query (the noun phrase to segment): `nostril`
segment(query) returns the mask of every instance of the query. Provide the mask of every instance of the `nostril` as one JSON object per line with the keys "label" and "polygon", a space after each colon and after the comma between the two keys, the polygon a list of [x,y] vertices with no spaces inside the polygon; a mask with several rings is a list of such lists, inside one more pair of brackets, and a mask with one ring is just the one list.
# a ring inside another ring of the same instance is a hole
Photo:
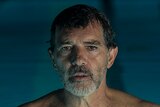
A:
{"label": "nostril", "polygon": [[78,66],[86,65],[86,61],[82,58],[78,58],[78,59],[72,61],[71,64],[74,65],[80,65]]}
{"label": "nostril", "polygon": [[70,56],[70,61],[72,65],[75,65],[76,63],[76,57],[73,55]]}
{"label": "nostril", "polygon": [[76,65],[76,60],[72,60],[71,63],[72,65]]}

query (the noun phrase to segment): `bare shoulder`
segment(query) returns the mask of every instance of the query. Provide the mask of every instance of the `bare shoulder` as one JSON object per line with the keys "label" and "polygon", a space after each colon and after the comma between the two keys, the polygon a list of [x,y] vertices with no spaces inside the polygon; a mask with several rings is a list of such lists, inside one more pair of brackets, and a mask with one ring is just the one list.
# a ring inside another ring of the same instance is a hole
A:
{"label": "bare shoulder", "polygon": [[143,101],[142,101],[138,104],[142,107],[160,107],[160,105],[155,104],[151,102]]}
{"label": "bare shoulder", "polygon": [[127,107],[160,107],[160,105],[157,105],[153,103],[146,101],[140,99],[136,97],[123,92],[115,89],[110,89],[111,95],[113,100],[113,104],[115,102],[117,104],[122,105],[122,107],[124,106]]}
{"label": "bare shoulder", "polygon": [[25,103],[17,107],[51,107],[49,106],[56,107],[61,107],[60,104],[61,106],[61,102],[59,101],[63,101],[63,97],[62,96],[64,95],[62,95],[64,91],[62,90],[64,89],[61,89],[54,91],[50,93],[35,100],[30,102]]}

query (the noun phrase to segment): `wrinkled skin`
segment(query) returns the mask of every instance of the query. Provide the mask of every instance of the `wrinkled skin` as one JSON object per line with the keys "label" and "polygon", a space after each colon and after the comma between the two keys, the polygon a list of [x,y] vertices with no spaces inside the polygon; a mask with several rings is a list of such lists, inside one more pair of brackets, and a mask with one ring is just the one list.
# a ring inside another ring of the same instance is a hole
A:
{"label": "wrinkled skin", "polygon": [[[56,64],[63,81],[65,85],[66,90],[68,90],[73,94],[75,94],[79,96],[84,96],[90,94],[96,90],[99,86],[103,78],[104,78],[107,66],[110,67],[112,63],[108,64],[109,52],[108,48],[106,46],[103,36],[103,32],[101,27],[100,27],[96,24],[89,24],[85,29],[81,28],[82,29],[74,29],[70,30],[62,29],[57,29],[56,38],[57,41],[55,41],[57,45],[55,47],[55,53],[51,53],[52,59]],[[84,92],[84,94],[83,95],[83,90],[91,90],[91,92]],[[74,93],[78,91],[79,91],[79,89],[81,93]],[[78,71],[77,68],[81,68]],[[77,76],[73,76],[76,75],[77,73]]]}

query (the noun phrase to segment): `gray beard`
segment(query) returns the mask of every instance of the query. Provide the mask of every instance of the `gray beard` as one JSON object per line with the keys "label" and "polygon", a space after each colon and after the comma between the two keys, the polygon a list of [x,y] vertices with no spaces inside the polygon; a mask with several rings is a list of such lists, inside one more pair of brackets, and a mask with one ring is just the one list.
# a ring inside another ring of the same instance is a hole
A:
{"label": "gray beard", "polygon": [[[69,78],[70,74],[66,72],[60,72],[60,76],[64,85],[64,89],[69,92],[76,96],[82,97],[87,96],[88,96],[94,92],[98,89],[101,83],[103,78],[103,74],[101,74],[99,73],[98,75],[90,74],[91,78],[90,80],[84,81],[79,82],[75,81],[74,82],[69,80]],[[80,87],[76,87],[76,85],[81,85]],[[74,73],[76,70],[74,71],[72,72],[72,71],[69,73]],[[84,69],[83,71],[87,70],[84,68],[83,68]],[[88,70],[87,74],[89,72]]]}
{"label": "gray beard", "polygon": [[[83,86],[79,88],[78,89],[75,85],[80,83],[71,83],[68,81],[67,81],[64,86],[65,90],[69,91],[71,93],[76,96],[82,97],[87,96],[91,94],[95,91],[97,90],[97,85],[96,87],[95,83],[91,82],[91,84],[86,87],[83,87]],[[86,83],[82,83],[80,84],[84,84]]]}

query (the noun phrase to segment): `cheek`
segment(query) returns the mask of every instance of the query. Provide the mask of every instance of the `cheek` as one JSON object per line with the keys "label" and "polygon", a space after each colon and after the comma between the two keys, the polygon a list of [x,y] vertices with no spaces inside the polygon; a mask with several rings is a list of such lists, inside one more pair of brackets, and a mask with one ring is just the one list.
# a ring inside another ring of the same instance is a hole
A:
{"label": "cheek", "polygon": [[89,60],[90,58],[89,63],[92,69],[98,71],[96,70],[100,71],[103,71],[107,69],[108,58],[106,53],[105,52],[101,52],[100,54],[95,57],[89,58]]}
{"label": "cheek", "polygon": [[56,62],[58,69],[59,70],[63,72],[66,72],[69,68],[71,66],[67,59],[61,58],[57,58]]}

